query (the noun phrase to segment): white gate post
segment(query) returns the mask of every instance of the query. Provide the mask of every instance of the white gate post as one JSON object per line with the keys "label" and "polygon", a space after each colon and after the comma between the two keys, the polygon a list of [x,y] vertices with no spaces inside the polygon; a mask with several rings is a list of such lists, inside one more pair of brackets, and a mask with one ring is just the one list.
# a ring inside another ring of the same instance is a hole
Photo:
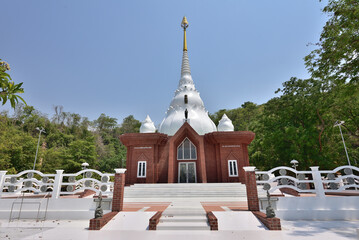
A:
{"label": "white gate post", "polygon": [[62,181],[62,175],[64,171],[65,170],[56,170],[56,174],[53,187],[52,198],[58,198],[60,194]]}
{"label": "white gate post", "polygon": [[322,180],[321,175],[319,171],[319,167],[317,166],[313,166],[315,167],[310,167],[312,171],[312,175],[315,189],[317,198],[318,197],[325,197],[325,194]]}
{"label": "white gate post", "polygon": [[0,199],[3,192],[3,188],[5,180],[5,176],[7,172],[8,171],[0,171]]}

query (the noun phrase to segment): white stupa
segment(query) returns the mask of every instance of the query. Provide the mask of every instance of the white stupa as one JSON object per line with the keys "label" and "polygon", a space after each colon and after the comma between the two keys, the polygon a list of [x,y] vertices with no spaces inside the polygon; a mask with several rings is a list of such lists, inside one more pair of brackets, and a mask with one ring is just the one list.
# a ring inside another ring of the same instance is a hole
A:
{"label": "white stupa", "polygon": [[155,133],[156,129],[153,122],[152,121],[149,116],[148,114],[146,118],[142,123],[140,129],[140,133]]}
{"label": "white stupa", "polygon": [[234,126],[232,122],[227,116],[226,114],[223,114],[222,118],[219,122],[218,127],[218,131],[234,131]]}
{"label": "white stupa", "polygon": [[188,22],[184,16],[181,26],[184,28],[184,41],[182,62],[181,77],[178,87],[167,111],[165,117],[159,127],[159,132],[172,136],[176,133],[181,126],[187,121],[196,132],[200,135],[216,131],[218,131],[213,121],[209,117],[199,93],[195,88],[195,86],[191,76],[190,68],[187,50],[186,33],[186,29],[188,26]]}

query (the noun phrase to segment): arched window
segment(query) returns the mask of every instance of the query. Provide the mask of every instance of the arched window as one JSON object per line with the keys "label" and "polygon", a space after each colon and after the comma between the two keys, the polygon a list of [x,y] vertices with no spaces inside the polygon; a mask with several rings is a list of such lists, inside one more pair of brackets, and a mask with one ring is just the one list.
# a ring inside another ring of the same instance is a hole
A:
{"label": "arched window", "polygon": [[185,138],[185,140],[178,146],[177,153],[177,159],[180,160],[196,160],[197,158],[197,153],[196,148],[192,142],[187,138]]}

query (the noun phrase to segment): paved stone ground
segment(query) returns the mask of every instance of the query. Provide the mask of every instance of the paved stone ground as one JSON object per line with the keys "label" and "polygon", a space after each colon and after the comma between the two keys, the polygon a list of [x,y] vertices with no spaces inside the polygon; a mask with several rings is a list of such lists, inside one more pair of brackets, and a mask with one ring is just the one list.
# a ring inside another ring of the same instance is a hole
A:
{"label": "paved stone ground", "polygon": [[182,240],[185,238],[187,240],[207,239],[212,240],[252,239],[256,240],[285,239],[305,240],[310,239],[340,240],[349,239],[359,239],[356,229],[359,229],[359,221],[285,221],[281,220],[283,231],[268,231],[262,226],[250,224],[249,220],[240,215],[243,210],[247,210],[247,204],[243,202],[201,202],[202,205],[205,210],[218,211],[217,216],[219,220],[219,231],[147,231],[148,219],[157,211],[162,211],[166,209],[170,203],[168,202],[144,202],[140,203],[125,203],[124,210],[117,215],[100,231],[88,231],[89,220],[50,220],[37,222],[34,220],[16,220],[10,223],[6,220],[0,220],[0,239],[8,240],[17,239],[52,239],[56,240],[79,239],[103,240],[112,239],[137,239]]}
{"label": "paved stone ground", "polygon": [[281,219],[283,231],[288,232],[287,235],[289,237],[302,237],[306,239],[327,239],[325,240],[334,239],[359,239],[359,233],[357,233],[356,229],[359,229],[359,221],[282,221]]}
{"label": "paved stone ground", "polygon": [[[149,212],[143,212],[143,217],[139,211],[134,213],[126,212],[119,216],[125,218],[127,222],[117,229],[108,228],[98,231],[87,231],[88,221],[83,220],[69,221],[62,220],[58,221],[54,220],[48,220],[44,222],[38,222],[31,220],[14,221],[11,224],[4,220],[0,220],[0,239],[52,239],[50,240],[84,239],[99,240],[116,239],[124,240],[129,239],[140,239],[179,240],[184,238],[187,240],[208,239],[213,240],[252,239],[256,240],[281,239],[293,239],[297,240],[318,239],[332,240],[359,239],[356,231],[359,227],[359,221],[282,221],[283,231],[273,231],[263,230],[259,231],[253,230],[242,230],[233,223],[236,219],[229,225],[225,226],[227,230],[213,231],[147,231],[145,226],[147,221],[138,221],[138,218],[150,217]],[[131,230],[128,229],[130,224]]]}

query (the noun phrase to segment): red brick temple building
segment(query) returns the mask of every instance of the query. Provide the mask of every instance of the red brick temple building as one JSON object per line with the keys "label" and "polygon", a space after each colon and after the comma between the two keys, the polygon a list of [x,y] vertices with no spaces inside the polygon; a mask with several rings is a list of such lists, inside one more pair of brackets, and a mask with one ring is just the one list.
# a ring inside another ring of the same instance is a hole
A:
{"label": "red brick temple building", "polygon": [[209,117],[199,93],[196,89],[191,76],[187,49],[186,30],[189,24],[184,16],[181,26],[184,30],[183,52],[181,74],[179,84],[165,117],[157,130],[149,117],[141,124],[140,133],[130,133],[121,135],[120,140],[127,148],[127,164],[126,184],[143,183],[196,183],[219,182],[245,182],[243,167],[249,165],[248,151],[247,147],[255,137],[254,132],[244,131],[235,131],[231,120],[224,114],[217,127]]}

